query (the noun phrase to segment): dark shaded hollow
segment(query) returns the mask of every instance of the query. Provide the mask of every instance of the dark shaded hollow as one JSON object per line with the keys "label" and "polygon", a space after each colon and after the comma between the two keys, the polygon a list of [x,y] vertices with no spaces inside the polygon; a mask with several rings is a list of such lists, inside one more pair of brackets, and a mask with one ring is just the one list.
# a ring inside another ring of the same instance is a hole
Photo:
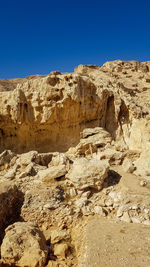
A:
{"label": "dark shaded hollow", "polygon": [[21,221],[22,221],[22,218],[20,216],[21,212],[21,208],[23,204],[24,200],[24,195],[20,190],[16,190],[16,191],[14,194],[12,191],[12,196],[13,194],[16,196],[12,197],[11,196],[11,190],[10,190],[6,193],[2,193],[0,197],[1,208],[5,208],[4,212],[2,209],[1,214],[2,212],[1,217],[2,215],[0,226],[0,244],[1,244],[5,234],[5,229],[10,225],[16,222]]}
{"label": "dark shaded hollow", "polygon": [[114,170],[110,170],[109,169],[108,174],[103,183],[103,187],[106,188],[110,186],[114,186],[114,185],[118,184],[121,178],[121,175],[115,171]]}

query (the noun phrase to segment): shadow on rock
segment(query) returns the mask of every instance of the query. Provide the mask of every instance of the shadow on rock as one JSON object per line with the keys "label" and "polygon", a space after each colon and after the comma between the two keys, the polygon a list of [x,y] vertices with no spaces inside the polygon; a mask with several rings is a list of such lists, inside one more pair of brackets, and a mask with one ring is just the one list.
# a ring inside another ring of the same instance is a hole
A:
{"label": "shadow on rock", "polygon": [[21,212],[21,208],[23,204],[24,200],[24,194],[20,191],[18,189],[15,185],[4,183],[5,184],[1,185],[0,194],[0,208],[1,206],[0,213],[0,245],[4,236],[6,227],[9,225],[21,220],[20,216]]}
{"label": "shadow on rock", "polygon": [[108,173],[108,175],[104,181],[103,186],[103,188],[106,188],[110,186],[114,186],[114,185],[118,184],[121,178],[121,175],[115,171],[113,170],[109,170]]}

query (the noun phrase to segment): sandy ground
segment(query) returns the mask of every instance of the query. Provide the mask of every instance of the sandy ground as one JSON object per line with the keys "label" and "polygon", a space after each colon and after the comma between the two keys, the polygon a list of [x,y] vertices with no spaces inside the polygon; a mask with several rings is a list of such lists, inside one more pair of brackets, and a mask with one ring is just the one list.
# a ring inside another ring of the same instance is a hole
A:
{"label": "sandy ground", "polygon": [[131,224],[122,222],[118,222],[114,220],[110,220],[98,218],[95,218],[90,220],[90,221],[85,228],[83,234],[83,250],[81,254],[81,260],[79,266],[82,267],[145,267],[150,267],[150,226],[148,226],[137,224]]}

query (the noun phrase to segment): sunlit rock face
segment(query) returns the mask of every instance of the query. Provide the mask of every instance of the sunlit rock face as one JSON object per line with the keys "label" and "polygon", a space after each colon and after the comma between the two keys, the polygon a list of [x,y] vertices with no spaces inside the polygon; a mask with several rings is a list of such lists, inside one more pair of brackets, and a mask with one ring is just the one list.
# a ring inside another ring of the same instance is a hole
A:
{"label": "sunlit rock face", "polygon": [[[102,67],[93,65],[78,66],[73,73],[61,73],[56,71],[44,76],[39,75],[27,77],[23,79],[0,80],[0,208],[0,266],[41,267],[64,266],[101,266],[109,266],[116,267],[116,261],[122,267],[126,261],[126,266],[147,266],[150,261],[149,247],[147,238],[150,227],[150,111],[150,62],[122,61],[106,62]],[[135,255],[139,256],[135,264]],[[142,252],[141,248],[148,248]],[[113,246],[110,245],[113,240]]]}
{"label": "sunlit rock face", "polygon": [[145,146],[149,146],[149,105],[150,74],[149,70],[150,62],[140,63],[136,61],[118,61],[108,62],[101,67],[93,65],[80,65],[75,69],[74,73],[68,73],[62,74],[56,71],[52,72],[48,75],[42,76],[38,75],[34,76],[30,76],[24,79],[9,80],[9,85],[3,87],[0,97],[1,104],[0,109],[0,150],[9,149],[19,153],[37,149],[40,152],[55,151],[66,152],[70,146],[75,146],[79,143],[80,133],[85,128],[103,127],[109,132],[114,140],[121,140],[122,146],[128,147],[132,149],[140,149]]}

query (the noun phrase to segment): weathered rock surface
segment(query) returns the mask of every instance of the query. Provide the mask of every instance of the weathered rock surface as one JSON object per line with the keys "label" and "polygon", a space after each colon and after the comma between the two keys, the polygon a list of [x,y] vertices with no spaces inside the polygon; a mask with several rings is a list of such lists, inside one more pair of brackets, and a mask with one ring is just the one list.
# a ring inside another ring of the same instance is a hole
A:
{"label": "weathered rock surface", "polygon": [[37,266],[42,267],[45,265],[47,258],[48,253],[48,249],[46,245],[46,241],[41,231],[33,223],[25,222],[19,222],[10,226],[5,230],[6,234],[3,240],[3,242],[1,246],[1,255],[3,263],[11,265],[16,264],[17,266],[24,267],[26,266],[31,267],[35,267]]}
{"label": "weathered rock surface", "polygon": [[147,177],[145,176],[150,177],[150,150],[146,150],[142,152],[139,158],[140,159],[137,159],[134,163],[136,168],[135,173],[136,174],[142,176],[142,178]]}
{"label": "weathered rock surface", "polygon": [[0,111],[1,117],[0,127],[1,129],[1,152],[5,149],[11,149],[18,152],[33,150],[37,150],[42,152],[53,151],[65,151],[70,147],[78,144],[80,133],[84,128],[104,127],[114,138],[123,141],[122,145],[131,149],[140,149],[149,146],[149,132],[150,128],[149,123],[149,81],[150,79],[149,62],[140,63],[136,61],[121,61],[117,61],[105,63],[102,67],[94,66],[80,66],[76,68],[74,73],[67,73],[63,74],[56,72],[51,73],[46,76],[36,76],[29,79],[22,80],[22,82],[18,84],[14,90],[6,91],[2,92],[0,97],[1,105]]}
{"label": "weathered rock surface", "polygon": [[[150,119],[150,62],[124,61],[106,62],[102,67],[93,65],[78,66],[73,73],[61,73],[56,71],[44,76],[38,75],[28,77],[24,79],[6,80],[0,80],[0,203],[1,207],[0,216],[0,243],[4,237],[1,253],[0,265],[5,266],[36,266],[69,266],[80,266],[81,258],[86,266],[116,266],[116,261],[121,266],[148,266],[149,257],[146,249],[149,245],[145,232],[150,223]],[[87,239],[89,245],[85,248],[86,255],[82,253]],[[130,245],[124,249],[122,247],[126,242]],[[4,238],[5,228],[7,233]],[[38,227],[33,224],[37,223]],[[83,229],[85,232],[82,236]]]}
{"label": "weathered rock surface", "polygon": [[100,127],[97,127],[93,129],[89,128],[85,129],[81,134],[82,139],[81,137],[79,144],[74,148],[70,148],[68,152],[67,153],[68,156],[73,153],[76,158],[78,155],[83,156],[90,154],[93,154],[94,152],[98,152],[99,148],[102,148],[111,143],[112,139],[111,135],[105,130],[104,129]]}
{"label": "weathered rock surface", "polygon": [[66,172],[67,174],[66,166],[64,165],[60,165],[56,166],[52,166],[48,168],[45,170],[44,170],[39,171],[38,175],[40,180],[41,179],[44,182],[49,183],[47,182],[51,182],[55,179],[59,178],[63,176],[65,176]]}
{"label": "weathered rock surface", "polygon": [[76,189],[83,190],[87,188],[92,188],[100,190],[102,187],[102,185],[107,175],[109,166],[108,162],[103,160],[104,161],[99,161],[95,159],[88,160],[84,158],[79,159],[75,160],[71,169],[66,176],[68,183],[73,184]]}

